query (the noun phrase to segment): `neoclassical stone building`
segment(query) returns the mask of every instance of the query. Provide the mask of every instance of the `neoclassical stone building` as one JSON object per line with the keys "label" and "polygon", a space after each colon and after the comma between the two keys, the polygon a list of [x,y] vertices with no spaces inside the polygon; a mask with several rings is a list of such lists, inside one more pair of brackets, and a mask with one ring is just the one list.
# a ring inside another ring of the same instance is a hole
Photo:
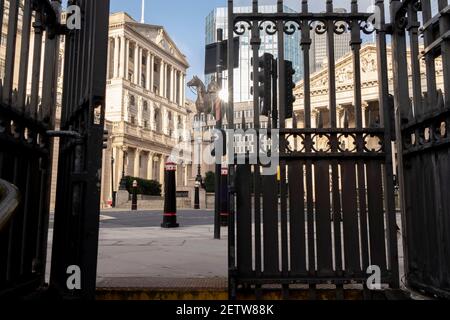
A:
{"label": "neoclassical stone building", "polygon": [[[363,123],[364,127],[378,126],[379,122],[379,98],[377,56],[377,50],[375,44],[367,44],[362,47],[361,52],[361,78],[363,118]],[[347,111],[350,127],[355,127],[354,93],[353,56],[351,51],[336,62],[336,95],[338,110],[338,127],[344,127],[344,111]],[[328,80],[328,70],[326,66],[324,68],[311,75],[311,107],[313,118],[312,125],[316,127],[320,115],[321,115],[324,127],[329,127],[329,109]],[[297,119],[299,128],[304,127],[304,104],[303,81],[299,81],[294,90],[296,101],[294,105],[294,109]],[[388,70],[389,88],[393,95],[393,79],[392,66],[391,49],[389,46],[387,51],[388,59]],[[442,64],[440,58],[436,62],[436,70],[437,87],[443,89],[443,84]],[[425,74],[423,74],[422,79],[423,92],[426,92],[426,83]],[[421,70],[425,70],[425,64],[422,60]]]}
{"label": "neoclassical stone building", "polygon": [[[188,111],[185,105],[185,94],[186,72],[189,65],[185,57],[162,26],[150,25],[137,22],[126,13],[121,12],[110,15],[108,63],[106,97],[106,117],[109,134],[108,148],[104,153],[102,188],[102,200],[105,204],[110,200],[113,191],[117,191],[123,174],[136,177],[155,180],[164,183],[164,166],[174,147],[187,139],[185,134],[191,125],[188,121]],[[180,187],[187,186],[188,180],[187,164],[190,158],[181,155],[176,184]]]}

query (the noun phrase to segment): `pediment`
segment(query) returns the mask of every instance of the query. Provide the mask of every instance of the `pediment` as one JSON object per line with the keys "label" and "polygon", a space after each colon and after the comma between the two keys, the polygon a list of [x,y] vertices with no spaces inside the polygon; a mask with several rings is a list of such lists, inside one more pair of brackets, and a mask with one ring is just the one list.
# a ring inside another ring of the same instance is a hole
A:
{"label": "pediment", "polygon": [[[361,77],[362,81],[373,81],[378,79],[377,70],[377,56],[376,47],[370,44],[365,46],[361,50]],[[342,86],[353,85],[354,80],[353,61],[353,54],[350,52],[336,62],[335,73],[337,87]],[[325,65],[325,67],[311,76],[311,86],[312,90],[328,89],[328,69]],[[301,93],[303,86],[303,80],[297,84],[295,91],[299,94],[303,94]]]}
{"label": "pediment", "polygon": [[137,23],[132,23],[132,28],[137,32],[157,45],[170,55],[188,65],[188,63],[185,56],[179,49],[162,26],[152,25]]}

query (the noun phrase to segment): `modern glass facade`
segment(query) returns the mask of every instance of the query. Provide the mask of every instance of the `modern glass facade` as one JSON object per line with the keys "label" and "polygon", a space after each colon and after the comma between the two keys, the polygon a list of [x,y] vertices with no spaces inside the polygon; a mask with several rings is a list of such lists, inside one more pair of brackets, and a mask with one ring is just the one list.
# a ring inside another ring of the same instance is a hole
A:
{"label": "modern glass facade", "polygon": [[[251,48],[250,41],[251,34],[248,30],[244,35],[240,36],[240,45],[239,68],[234,70],[234,96],[235,102],[242,102],[251,101],[253,98],[250,91],[252,85],[250,75],[252,71],[251,59],[253,55]],[[224,29],[224,39],[228,39],[227,7],[214,9],[206,18],[206,44],[210,44],[216,42],[217,29]],[[303,73],[303,66],[300,42],[300,32],[294,34],[285,36],[285,59],[292,61],[296,73],[294,77],[295,82],[301,80]],[[271,36],[262,31],[261,37],[262,42],[260,50],[260,55],[266,52],[273,54],[276,58],[278,49],[277,36]],[[276,12],[276,5],[259,6],[259,12],[267,13]],[[235,12],[240,13],[251,12],[252,7],[235,7]],[[285,5],[284,12],[296,12]],[[205,75],[206,82],[209,83],[212,75]],[[224,86],[228,85],[224,82]]]}

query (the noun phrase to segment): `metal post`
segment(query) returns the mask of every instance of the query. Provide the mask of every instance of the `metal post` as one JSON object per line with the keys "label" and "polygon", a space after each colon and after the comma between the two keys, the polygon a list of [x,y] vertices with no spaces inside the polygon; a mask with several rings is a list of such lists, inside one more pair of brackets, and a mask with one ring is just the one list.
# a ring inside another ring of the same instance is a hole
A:
{"label": "metal post", "polygon": [[[200,188],[202,184],[201,167],[200,163],[199,162],[197,169],[197,174],[195,182],[194,208],[195,210],[199,210],[200,208]],[[201,151],[199,147],[199,155],[200,155],[200,151]],[[199,115],[199,120],[200,118],[200,113]],[[200,160],[200,156],[199,156],[199,160]]]}
{"label": "metal post", "polygon": [[112,206],[114,208],[116,204],[116,192],[114,190],[114,166],[115,160],[113,156],[111,158],[111,182]]}
{"label": "metal post", "polygon": [[131,209],[132,211],[136,211],[137,209],[137,190],[138,184],[136,180],[133,181],[132,192],[132,205]]}
{"label": "metal post", "polygon": [[127,152],[124,150],[123,151],[123,158],[122,173],[122,177],[120,183],[119,190],[126,190],[127,188],[126,189],[125,168],[125,161],[127,156]]}
{"label": "metal post", "polygon": [[223,166],[221,170],[221,198],[220,219],[220,224],[225,227],[228,226],[229,209],[228,196],[228,168],[227,166]]}
{"label": "metal post", "polygon": [[176,194],[176,181],[175,177],[176,171],[176,164],[169,162],[165,164],[165,194],[163,223],[161,225],[162,228],[178,228],[179,224],[177,222]]}
{"label": "metal post", "polygon": [[[221,166],[222,158],[222,150],[218,150],[221,143],[217,143],[220,136],[218,136],[216,141],[215,154],[216,158],[215,177],[215,204],[214,227],[214,239],[220,239],[220,222],[221,186],[221,174],[222,164]],[[216,53],[217,65],[216,80],[218,84],[218,90],[220,91],[222,88],[222,58],[221,53],[222,51],[221,46],[223,39],[223,29],[218,29],[217,32],[217,55]],[[218,96],[215,107],[216,129],[217,135],[222,129],[222,102],[219,96]]]}

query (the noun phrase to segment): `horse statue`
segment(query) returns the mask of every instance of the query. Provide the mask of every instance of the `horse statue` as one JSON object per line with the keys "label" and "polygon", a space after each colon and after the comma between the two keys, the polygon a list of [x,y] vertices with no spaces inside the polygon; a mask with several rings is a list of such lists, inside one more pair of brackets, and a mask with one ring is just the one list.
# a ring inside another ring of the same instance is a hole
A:
{"label": "horse statue", "polygon": [[202,81],[195,75],[192,80],[187,83],[187,87],[195,89],[197,95],[197,99],[195,103],[196,107],[198,113],[211,114],[215,108],[214,108],[219,98],[219,86],[214,77],[207,88]]}

